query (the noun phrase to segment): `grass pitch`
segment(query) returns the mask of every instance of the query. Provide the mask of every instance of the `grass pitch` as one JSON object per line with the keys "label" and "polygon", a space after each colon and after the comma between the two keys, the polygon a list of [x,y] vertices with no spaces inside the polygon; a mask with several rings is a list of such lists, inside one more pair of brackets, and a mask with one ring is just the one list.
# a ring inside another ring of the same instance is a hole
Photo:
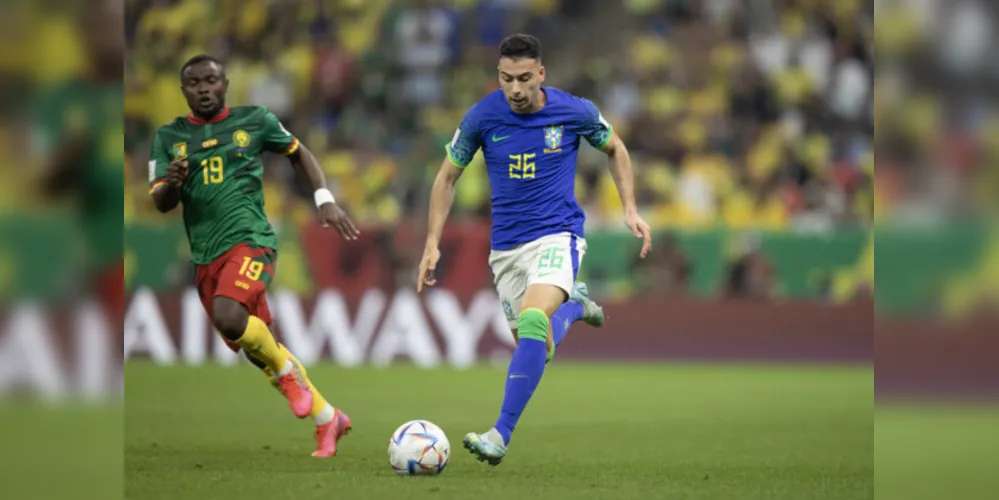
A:
{"label": "grass pitch", "polygon": [[122,497],[123,469],[122,406],[119,401],[105,401],[85,403],[80,401],[44,402],[29,398],[10,400],[0,398],[0,498],[10,499],[85,500],[111,500]]}
{"label": "grass pitch", "polygon": [[875,423],[875,457],[878,498],[888,500],[937,500],[942,499],[983,500],[996,498],[999,484],[996,468],[999,463],[999,407],[993,402],[924,401],[877,403]]}
{"label": "grass pitch", "polygon": [[[870,367],[757,367],[714,365],[634,365],[574,364],[556,361],[549,368],[516,431],[505,462],[494,468],[479,462],[460,446],[465,432],[487,430],[495,420],[502,397],[505,370],[486,366],[470,370],[423,370],[411,367],[345,369],[333,366],[310,367],[310,376],[333,404],[349,412],[355,428],[342,442],[337,458],[312,459],[311,421],[296,421],[282,399],[253,367],[164,367],[132,362],[126,366],[125,496],[132,499],[265,500],[446,498],[463,499],[652,499],[851,499],[874,497],[873,374]],[[439,477],[398,478],[386,462],[389,434],[401,423],[417,417],[440,424],[451,440],[452,454],[448,469]]]}

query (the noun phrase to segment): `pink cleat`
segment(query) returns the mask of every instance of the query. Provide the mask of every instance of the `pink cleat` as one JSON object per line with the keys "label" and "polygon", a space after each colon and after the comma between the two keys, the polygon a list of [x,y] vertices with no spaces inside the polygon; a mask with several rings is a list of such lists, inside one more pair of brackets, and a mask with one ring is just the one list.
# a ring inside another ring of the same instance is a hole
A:
{"label": "pink cleat", "polygon": [[323,458],[336,456],[337,451],[337,442],[351,430],[351,423],[349,417],[343,412],[336,408],[333,420],[323,425],[317,425],[315,433],[315,439],[317,443],[317,448],[312,454],[313,457],[318,457]]}
{"label": "pink cleat", "polygon": [[284,394],[288,401],[289,405],[296,417],[301,418],[308,416],[311,411],[313,404],[313,394],[307,382],[296,365],[292,371],[278,378],[277,382],[279,390]]}

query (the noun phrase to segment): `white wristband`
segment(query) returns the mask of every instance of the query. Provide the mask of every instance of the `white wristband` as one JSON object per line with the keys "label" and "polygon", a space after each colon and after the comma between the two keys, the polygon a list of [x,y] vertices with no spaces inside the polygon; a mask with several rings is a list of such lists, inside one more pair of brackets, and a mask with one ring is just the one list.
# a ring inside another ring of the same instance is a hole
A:
{"label": "white wristband", "polygon": [[335,203],[335,199],[329,189],[325,188],[322,188],[315,191],[314,196],[314,200],[317,208],[327,203]]}

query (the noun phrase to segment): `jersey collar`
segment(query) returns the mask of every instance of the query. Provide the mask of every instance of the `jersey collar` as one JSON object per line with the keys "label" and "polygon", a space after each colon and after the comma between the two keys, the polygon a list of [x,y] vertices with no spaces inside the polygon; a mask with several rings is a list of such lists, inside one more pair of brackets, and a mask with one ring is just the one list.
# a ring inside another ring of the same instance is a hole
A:
{"label": "jersey collar", "polygon": [[212,124],[220,122],[229,116],[230,112],[230,108],[226,106],[218,113],[213,117],[207,121],[197,116],[192,113],[187,116],[188,120],[192,123],[198,125]]}

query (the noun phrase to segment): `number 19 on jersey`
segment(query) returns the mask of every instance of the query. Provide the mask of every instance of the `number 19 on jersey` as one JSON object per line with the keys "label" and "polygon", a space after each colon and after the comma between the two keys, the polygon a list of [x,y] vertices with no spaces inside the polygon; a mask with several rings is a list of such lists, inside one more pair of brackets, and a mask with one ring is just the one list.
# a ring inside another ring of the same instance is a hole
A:
{"label": "number 19 on jersey", "polygon": [[223,161],[221,157],[217,156],[214,156],[208,159],[202,160],[201,165],[203,173],[203,178],[204,184],[220,184],[223,180]]}

